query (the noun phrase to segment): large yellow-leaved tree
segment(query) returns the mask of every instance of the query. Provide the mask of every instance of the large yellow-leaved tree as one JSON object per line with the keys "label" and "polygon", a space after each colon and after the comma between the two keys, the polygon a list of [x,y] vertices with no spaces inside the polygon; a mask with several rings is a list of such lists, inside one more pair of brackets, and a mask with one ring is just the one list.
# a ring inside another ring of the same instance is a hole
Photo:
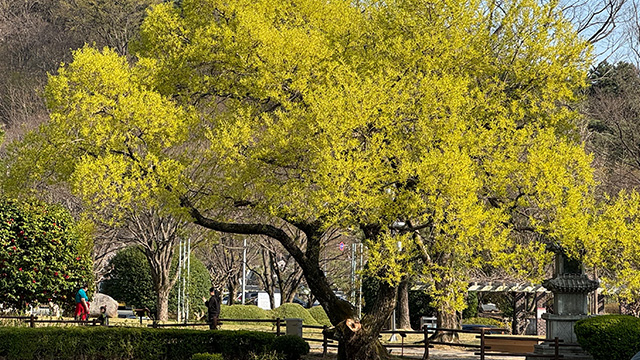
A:
{"label": "large yellow-leaved tree", "polygon": [[[560,13],[556,3],[525,0],[494,1],[422,0],[363,1],[291,0],[187,0],[156,5],[145,20],[132,64],[109,49],[99,50],[88,47],[75,51],[74,60],[49,79],[46,95],[52,119],[17,147],[11,160],[13,174],[24,174],[18,182],[46,179],[70,183],[87,204],[117,223],[124,214],[151,208],[163,213],[183,216],[208,229],[230,233],[267,235],[280,242],[299,264],[311,290],[327,312],[340,341],[339,359],[374,359],[386,357],[376,337],[394,307],[398,284],[416,268],[431,285],[440,313],[440,326],[453,326],[455,312],[461,309],[468,269],[484,266],[506,266],[535,278],[542,270],[529,264],[548,260],[544,244],[575,236],[574,228],[584,226],[594,185],[590,166],[575,129],[576,114],[571,107],[585,79],[587,47]],[[382,281],[373,312],[358,319],[352,305],[337,298],[318,263],[326,231],[337,228],[357,230],[365,236],[371,273]],[[585,245],[579,241],[569,241],[567,250]]]}

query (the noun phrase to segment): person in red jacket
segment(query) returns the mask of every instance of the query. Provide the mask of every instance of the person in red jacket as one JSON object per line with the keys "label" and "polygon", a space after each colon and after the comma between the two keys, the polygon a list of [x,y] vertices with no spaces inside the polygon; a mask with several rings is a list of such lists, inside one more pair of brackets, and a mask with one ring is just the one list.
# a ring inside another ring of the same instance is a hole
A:
{"label": "person in red jacket", "polygon": [[88,289],[88,284],[83,284],[76,294],[75,298],[76,306],[75,315],[75,319],[78,320],[86,321],[88,317],[89,311],[89,300],[86,292]]}

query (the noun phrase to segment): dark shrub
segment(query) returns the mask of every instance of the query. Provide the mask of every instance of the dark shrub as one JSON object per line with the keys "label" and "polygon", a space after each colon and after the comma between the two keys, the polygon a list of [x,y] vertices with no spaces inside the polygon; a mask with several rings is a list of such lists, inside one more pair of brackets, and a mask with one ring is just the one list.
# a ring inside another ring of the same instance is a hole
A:
{"label": "dark shrub", "polygon": [[[275,334],[262,332],[248,331],[226,331],[230,334],[224,338],[219,339],[216,344],[215,351],[209,351],[216,353],[222,353],[226,359],[247,359],[250,354],[260,354],[268,351],[271,347],[273,342],[276,338]],[[222,331],[213,331],[217,333]]]}
{"label": "dark shrub", "polygon": [[426,316],[430,317],[435,316],[436,312],[436,308],[431,305],[433,300],[429,294],[425,291],[421,290],[415,291],[409,291],[409,301],[410,319],[410,323],[413,329],[420,329],[420,323],[421,317]]}
{"label": "dark shrub", "polygon": [[307,342],[299,337],[291,335],[286,335],[284,336],[280,336],[275,338],[272,345],[272,349],[278,353],[284,355],[286,360],[298,360],[301,356],[309,353],[310,348]]}
{"label": "dark shrub", "polygon": [[102,282],[102,287],[101,292],[108,295],[121,302],[125,302],[127,305],[138,308],[148,308],[155,313],[156,309],[156,295],[153,286],[153,282],[150,265],[143,252],[139,247],[130,247],[117,253],[110,261],[109,266],[111,270],[106,280]]}
{"label": "dark shrub", "polygon": [[121,328],[101,328],[78,327],[58,328],[0,328],[0,357],[4,360],[71,360],[75,359],[96,360],[155,360],[159,359],[188,360],[196,353],[221,353],[225,358],[237,360],[249,359],[252,354],[261,354],[271,349],[275,335],[270,333],[242,331],[210,331],[175,329]]}
{"label": "dark shrub", "polygon": [[220,354],[200,353],[199,353],[192,355],[192,356],[191,360],[224,360],[223,356]]}
{"label": "dark shrub", "polygon": [[463,310],[462,315],[463,319],[465,319],[474,318],[478,316],[478,312],[479,302],[478,296],[476,292],[468,292],[466,301],[467,307]]}
{"label": "dark shrub", "polygon": [[632,358],[634,354],[640,351],[640,319],[631,316],[621,315],[602,315],[578,321],[575,326],[575,331],[578,341],[582,348],[591,354],[595,360],[627,360]]}

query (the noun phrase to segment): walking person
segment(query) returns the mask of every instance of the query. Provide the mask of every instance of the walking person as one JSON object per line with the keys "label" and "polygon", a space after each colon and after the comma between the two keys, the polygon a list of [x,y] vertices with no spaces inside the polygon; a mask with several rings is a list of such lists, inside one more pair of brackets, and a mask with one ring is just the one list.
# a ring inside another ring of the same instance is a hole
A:
{"label": "walking person", "polygon": [[75,299],[76,304],[75,317],[76,320],[86,321],[88,317],[89,311],[89,301],[88,297],[86,293],[88,289],[88,286],[85,282],[76,294]]}
{"label": "walking person", "polygon": [[203,299],[208,310],[208,322],[211,330],[217,329],[219,314],[220,316],[220,294],[214,287],[210,287],[210,297],[207,301],[203,296]]}

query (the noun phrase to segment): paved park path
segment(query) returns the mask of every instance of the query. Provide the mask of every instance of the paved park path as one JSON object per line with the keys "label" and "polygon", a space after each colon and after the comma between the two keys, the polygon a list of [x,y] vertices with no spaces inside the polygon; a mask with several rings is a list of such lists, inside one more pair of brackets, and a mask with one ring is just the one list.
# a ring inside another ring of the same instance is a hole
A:
{"label": "paved park path", "polygon": [[[430,349],[429,354],[430,354],[429,359],[432,360],[479,360],[481,356],[473,354],[478,349],[471,350],[449,349]],[[405,349],[404,354],[406,358],[413,359],[422,359],[423,351],[414,349]],[[502,360],[525,360],[525,357],[513,356],[501,356],[497,357],[485,356],[487,360],[501,359]],[[393,349],[392,355],[400,356],[400,350]]]}
{"label": "paved park path", "polygon": [[[474,350],[447,349],[445,348],[437,348],[433,349],[430,349],[429,355],[429,360],[479,360],[480,356],[474,354]],[[423,353],[422,349],[404,349],[404,358],[411,359],[422,359]],[[525,360],[525,357],[519,356],[502,356],[496,357],[486,356],[486,360]],[[322,354],[322,347],[314,345],[311,345],[311,351],[314,353]],[[401,353],[401,349],[393,349],[391,354],[400,357]],[[326,359],[333,359],[329,355]],[[332,355],[335,356],[335,349]]]}

